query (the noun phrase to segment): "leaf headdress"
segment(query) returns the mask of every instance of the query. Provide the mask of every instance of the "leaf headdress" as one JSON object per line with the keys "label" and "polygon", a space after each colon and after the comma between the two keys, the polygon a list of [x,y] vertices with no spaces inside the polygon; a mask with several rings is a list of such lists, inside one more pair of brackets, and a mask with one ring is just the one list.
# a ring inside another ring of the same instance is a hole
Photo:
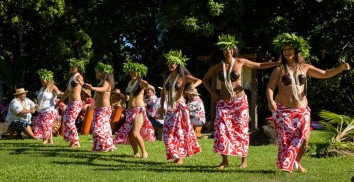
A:
{"label": "leaf headdress", "polygon": [[123,65],[123,72],[128,75],[129,74],[132,72],[136,72],[137,73],[142,77],[146,76],[147,74],[148,69],[145,65],[138,63],[133,63],[131,59],[127,59],[125,63]]}
{"label": "leaf headdress", "polygon": [[70,58],[68,61],[69,61],[69,63],[70,67],[74,67],[79,69],[83,72],[85,72],[85,65],[86,65],[88,61],[83,59]]}
{"label": "leaf headdress", "polygon": [[53,72],[45,69],[41,69],[37,71],[38,74],[41,80],[49,81],[53,81]]}
{"label": "leaf headdress", "polygon": [[239,42],[235,40],[235,36],[234,36],[227,34],[220,34],[218,38],[218,42],[215,44],[220,47],[220,49],[225,50],[234,49],[232,48],[237,48],[237,45]]}
{"label": "leaf headdress", "polygon": [[277,36],[277,37],[273,39],[273,45],[275,46],[275,50],[280,54],[282,51],[285,44],[289,44],[299,51],[301,54],[305,59],[309,57],[310,55],[310,50],[309,52],[310,46],[307,41],[303,37],[295,35],[297,34],[295,33],[284,33]]}
{"label": "leaf headdress", "polygon": [[170,50],[168,53],[164,54],[165,59],[166,57],[167,63],[168,64],[175,64],[185,66],[187,61],[190,59],[188,58],[187,57],[183,55],[181,50]]}
{"label": "leaf headdress", "polygon": [[113,67],[111,65],[102,63],[103,62],[100,62],[96,65],[95,70],[99,71],[103,73],[107,73],[109,74],[113,73]]}

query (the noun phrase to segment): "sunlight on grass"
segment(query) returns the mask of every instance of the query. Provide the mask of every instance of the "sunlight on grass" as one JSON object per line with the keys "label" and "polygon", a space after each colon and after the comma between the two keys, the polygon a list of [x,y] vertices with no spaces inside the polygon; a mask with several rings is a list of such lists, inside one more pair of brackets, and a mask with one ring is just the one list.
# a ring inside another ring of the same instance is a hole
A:
{"label": "sunlight on grass", "polygon": [[[185,162],[182,166],[178,166],[166,160],[165,149],[163,142],[159,141],[152,143],[145,142],[150,157],[146,160],[132,158],[132,150],[130,146],[122,145],[117,146],[118,149],[111,153],[95,153],[91,152],[92,142],[92,136],[87,136],[80,136],[81,148],[72,149],[67,147],[68,143],[64,142],[61,137],[54,138],[54,145],[42,145],[40,141],[35,141],[26,139],[22,140],[0,140],[0,154],[1,160],[0,181],[108,181],[112,180],[125,181],[222,181],[315,181],[349,181],[354,174],[354,157],[317,158],[310,155],[305,155],[302,164],[309,169],[309,174],[303,174],[297,173],[289,174],[278,171],[275,166],[277,151],[277,145],[257,146],[251,146],[248,159],[248,168],[244,170],[237,168],[241,161],[240,157],[229,157],[230,163],[230,167],[224,170],[218,170],[214,167],[221,162],[221,156],[212,152],[213,144],[213,139],[200,139],[199,141],[202,148],[202,152],[190,158],[186,158]],[[326,142],[328,136],[327,132],[313,131],[311,141],[312,144],[317,143]]]}

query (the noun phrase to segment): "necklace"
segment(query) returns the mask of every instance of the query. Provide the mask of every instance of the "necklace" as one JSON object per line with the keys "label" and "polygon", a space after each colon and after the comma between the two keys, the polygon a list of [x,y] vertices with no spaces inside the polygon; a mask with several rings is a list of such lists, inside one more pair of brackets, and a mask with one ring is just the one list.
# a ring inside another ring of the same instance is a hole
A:
{"label": "necklace", "polygon": [[22,101],[18,98],[16,98],[19,102],[23,108],[24,109],[26,109],[26,99],[23,101]]}
{"label": "necklace", "polygon": [[136,79],[133,85],[131,85],[131,83],[133,80],[131,80],[131,81],[130,80],[126,89],[126,93],[127,92],[131,93],[136,86],[138,82]]}
{"label": "necklace", "polygon": [[293,74],[297,75],[297,64],[295,67],[295,69],[294,73],[292,74],[290,74],[290,70],[287,64],[285,64],[286,71],[288,72],[291,80],[291,84],[292,92],[296,101],[302,106],[302,100],[299,88],[297,86],[299,82],[298,78],[297,76],[294,78]]}
{"label": "necklace", "polygon": [[235,61],[233,58],[227,75],[226,74],[225,62],[223,60],[222,63],[223,69],[224,81],[226,89],[227,89],[231,96],[231,99],[235,94],[235,93],[233,89],[233,87],[230,76],[231,74],[232,69]]}

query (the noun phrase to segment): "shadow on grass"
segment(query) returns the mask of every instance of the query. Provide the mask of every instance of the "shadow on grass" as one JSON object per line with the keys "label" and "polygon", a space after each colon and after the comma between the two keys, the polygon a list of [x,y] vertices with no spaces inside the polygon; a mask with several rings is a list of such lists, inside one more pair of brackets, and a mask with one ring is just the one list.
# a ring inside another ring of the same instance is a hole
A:
{"label": "shadow on grass", "polygon": [[[83,165],[89,167],[93,167],[92,170],[97,171],[142,171],[165,172],[173,172],[198,173],[202,172],[211,173],[228,173],[232,172],[239,173],[262,174],[275,174],[277,171],[269,170],[256,170],[240,169],[236,167],[230,167],[223,170],[216,169],[216,166],[198,165],[194,166],[182,165],[177,165],[171,162],[158,162],[133,158],[132,155],[109,153],[98,153],[76,148],[74,149],[62,146],[50,145],[44,145],[36,143],[21,143],[9,142],[0,144],[0,150],[5,150],[10,151],[10,155],[28,155],[34,157],[56,157],[61,158],[84,159],[86,161],[54,161],[50,163],[58,165]],[[101,161],[110,161],[110,164],[102,164]],[[112,164],[113,161],[116,164]]]}
{"label": "shadow on grass", "polygon": [[235,168],[230,167],[226,169],[222,170],[217,169],[215,166],[188,166],[178,165],[167,163],[159,162],[155,162],[143,160],[131,161],[118,159],[114,160],[120,163],[114,164],[102,164],[92,163],[91,161],[85,162],[69,162],[57,161],[52,163],[59,165],[83,165],[93,167],[92,171],[137,171],[160,172],[184,172],[189,173],[193,172],[198,173],[202,172],[205,173],[231,173],[229,172],[238,173],[263,174],[276,174],[276,170],[251,170]]}

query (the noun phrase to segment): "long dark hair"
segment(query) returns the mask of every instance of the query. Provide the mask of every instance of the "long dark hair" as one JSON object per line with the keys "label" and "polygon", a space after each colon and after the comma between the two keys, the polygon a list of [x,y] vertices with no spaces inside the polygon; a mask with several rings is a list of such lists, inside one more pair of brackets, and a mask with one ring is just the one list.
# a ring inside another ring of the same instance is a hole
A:
{"label": "long dark hair", "polygon": [[115,82],[114,77],[112,73],[104,73],[106,72],[103,73],[104,77],[103,80],[107,81],[110,85],[111,86],[111,90],[113,90],[115,86]]}

